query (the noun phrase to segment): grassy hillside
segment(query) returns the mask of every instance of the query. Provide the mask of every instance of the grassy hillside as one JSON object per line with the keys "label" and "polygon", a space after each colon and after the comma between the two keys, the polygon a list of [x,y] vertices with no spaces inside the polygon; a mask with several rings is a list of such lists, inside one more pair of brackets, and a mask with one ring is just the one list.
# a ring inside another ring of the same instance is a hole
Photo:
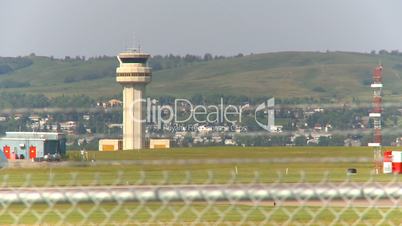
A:
{"label": "grassy hillside", "polygon": [[[218,94],[256,96],[297,97],[334,97],[342,99],[353,97],[359,97],[367,100],[370,96],[370,92],[367,88],[371,80],[371,72],[380,59],[385,67],[384,75],[385,93],[390,99],[402,97],[402,78],[402,56],[361,54],[357,53],[340,53],[285,52],[280,53],[258,54],[237,58],[225,59],[194,63],[186,66],[154,72],[153,81],[148,87],[148,95],[158,96],[167,95],[187,97],[197,93],[204,94]],[[0,91],[39,93],[51,96],[77,94],[84,94],[94,97],[114,95],[118,94],[121,90],[114,78],[114,70],[117,64],[115,59],[109,58],[86,61],[66,61],[54,60],[44,57],[30,57],[34,64],[0,76],[0,84],[12,81],[25,84],[29,82],[29,86],[14,88],[0,88]]]}

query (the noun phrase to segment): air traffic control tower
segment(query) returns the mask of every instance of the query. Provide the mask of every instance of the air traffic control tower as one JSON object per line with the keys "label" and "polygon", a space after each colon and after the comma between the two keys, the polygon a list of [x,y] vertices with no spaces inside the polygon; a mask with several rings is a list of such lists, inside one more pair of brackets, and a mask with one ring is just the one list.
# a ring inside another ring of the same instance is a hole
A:
{"label": "air traffic control tower", "polygon": [[147,66],[147,62],[150,56],[151,55],[134,50],[124,52],[120,53],[117,57],[120,64],[116,71],[116,81],[122,85],[123,89],[123,150],[131,150],[144,148],[145,140],[145,133],[143,120],[145,119],[144,114],[143,103],[145,87],[151,80],[152,73],[151,72],[151,68]]}

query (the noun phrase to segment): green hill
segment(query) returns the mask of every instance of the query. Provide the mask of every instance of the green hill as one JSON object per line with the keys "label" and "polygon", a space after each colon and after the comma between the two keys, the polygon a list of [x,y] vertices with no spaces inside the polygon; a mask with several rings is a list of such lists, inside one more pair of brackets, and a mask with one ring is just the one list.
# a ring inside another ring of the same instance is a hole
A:
{"label": "green hill", "polygon": [[[336,52],[328,53],[302,52],[284,52],[279,53],[258,54],[241,57],[198,62],[175,68],[155,71],[153,75],[153,81],[148,87],[148,95],[157,96],[168,95],[186,97],[196,94],[214,94],[260,96],[273,96],[286,98],[299,97],[335,97],[341,99],[356,97],[363,99],[370,99],[370,91],[368,87],[371,82],[371,72],[380,59],[385,67],[384,74],[385,94],[394,98],[402,97],[402,55],[375,55],[355,53]],[[48,96],[85,94],[92,97],[109,96],[115,95],[121,92],[121,87],[115,82],[114,71],[117,63],[115,58],[92,59],[87,61],[77,60],[56,60],[46,57],[28,57],[33,63],[0,75],[0,92],[8,91],[21,93],[44,94]]]}

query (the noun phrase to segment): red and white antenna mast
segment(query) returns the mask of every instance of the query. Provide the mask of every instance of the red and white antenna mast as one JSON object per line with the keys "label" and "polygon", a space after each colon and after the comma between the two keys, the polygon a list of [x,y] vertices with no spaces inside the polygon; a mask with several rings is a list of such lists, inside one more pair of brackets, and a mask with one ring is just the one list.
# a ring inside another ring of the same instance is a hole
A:
{"label": "red and white antenna mast", "polygon": [[383,85],[382,81],[383,67],[380,63],[374,70],[373,75],[373,82],[371,85],[373,92],[373,100],[372,105],[373,109],[369,115],[369,117],[373,119],[373,142],[367,145],[374,148],[374,155],[375,173],[377,174],[381,171],[382,167],[382,137],[381,125],[383,108],[382,107],[382,91]]}

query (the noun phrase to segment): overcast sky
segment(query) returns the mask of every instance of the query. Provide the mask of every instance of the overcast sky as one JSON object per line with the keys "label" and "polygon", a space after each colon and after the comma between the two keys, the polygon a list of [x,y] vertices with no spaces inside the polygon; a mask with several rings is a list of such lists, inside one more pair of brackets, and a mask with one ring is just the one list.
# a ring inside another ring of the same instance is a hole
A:
{"label": "overcast sky", "polygon": [[373,49],[402,50],[402,0],[396,0],[214,0],[45,0],[0,0],[0,56],[11,56],[26,55],[32,52],[41,55],[62,57],[66,55],[74,56],[79,55],[91,56],[102,55],[114,55],[125,48],[133,45],[135,36],[136,44],[140,43],[143,49],[152,54],[165,54],[169,53],[180,54],[203,54],[207,52],[214,54],[231,55],[239,53],[254,53],[296,50],[320,51],[333,50],[368,52]]}

